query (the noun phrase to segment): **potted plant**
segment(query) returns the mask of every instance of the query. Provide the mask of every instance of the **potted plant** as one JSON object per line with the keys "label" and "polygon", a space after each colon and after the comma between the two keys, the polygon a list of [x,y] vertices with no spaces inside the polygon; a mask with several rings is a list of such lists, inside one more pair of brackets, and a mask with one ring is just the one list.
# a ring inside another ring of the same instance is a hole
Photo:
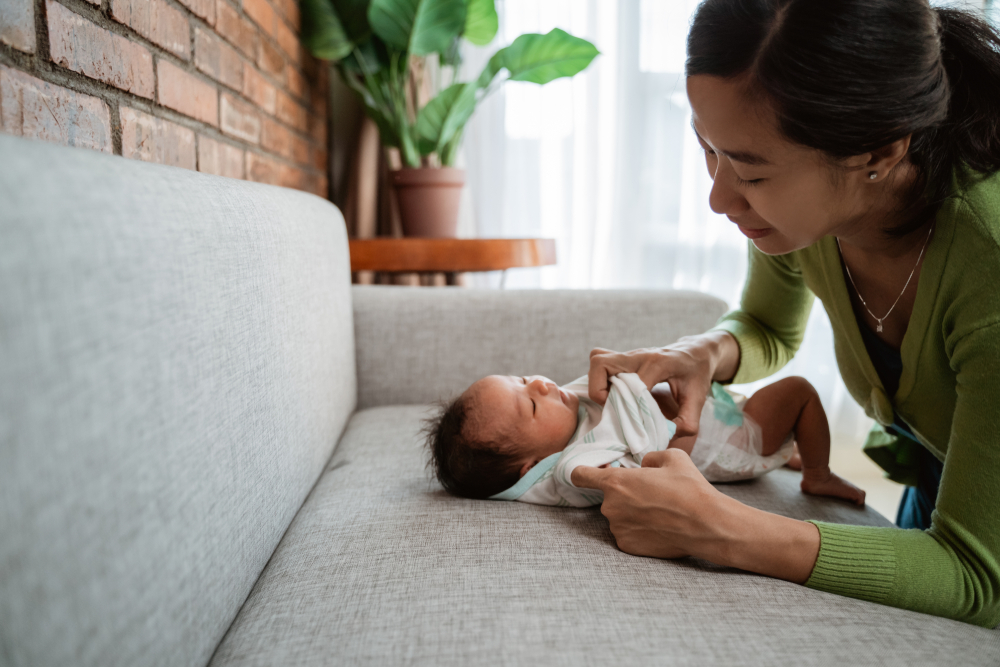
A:
{"label": "potted plant", "polygon": [[[460,59],[460,39],[482,46],[494,40],[499,23],[493,0],[301,0],[303,42],[315,57],[333,62],[346,84],[359,96],[369,117],[377,124],[383,145],[398,148],[404,168],[390,174],[398,196],[405,233],[411,236],[454,236],[457,225],[458,203],[465,173],[453,167],[465,125],[479,102],[506,80],[525,81],[544,84],[561,77],[570,77],[585,69],[599,52],[593,44],[556,28],[547,34],[524,34],[496,52],[475,81],[455,82]],[[418,104],[419,83],[414,74],[422,69],[414,60],[436,55],[442,69],[450,69],[453,82],[422,106]],[[501,72],[507,72],[507,78],[497,81]]]}

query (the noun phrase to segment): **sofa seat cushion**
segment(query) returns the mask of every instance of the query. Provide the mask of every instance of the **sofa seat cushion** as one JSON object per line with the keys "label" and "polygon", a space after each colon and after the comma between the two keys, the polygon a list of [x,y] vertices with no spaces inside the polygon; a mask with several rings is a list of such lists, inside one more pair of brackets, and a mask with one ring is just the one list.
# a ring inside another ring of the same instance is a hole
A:
{"label": "sofa seat cushion", "polygon": [[[325,473],[296,517],[213,659],[212,665],[424,664],[428,665],[533,664],[543,656],[546,665],[658,663],[685,665],[896,664],[900,665],[995,664],[1000,634],[969,625],[829,594],[692,559],[667,561],[629,556],[618,550],[600,510],[551,508],[508,502],[463,500],[448,496],[429,478],[418,432],[427,407],[396,406],[368,409],[355,414]],[[749,504],[790,516],[873,525],[890,525],[880,514],[837,501],[804,496],[798,491],[798,473],[781,469],[759,480],[718,487]]]}

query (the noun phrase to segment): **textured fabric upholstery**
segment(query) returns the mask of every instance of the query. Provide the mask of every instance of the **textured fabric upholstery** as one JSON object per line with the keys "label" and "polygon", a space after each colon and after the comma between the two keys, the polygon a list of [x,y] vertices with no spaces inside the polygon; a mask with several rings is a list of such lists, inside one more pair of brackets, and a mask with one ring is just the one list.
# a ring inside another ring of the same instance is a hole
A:
{"label": "textured fabric upholstery", "polygon": [[[600,511],[542,507],[511,502],[462,500],[447,496],[427,475],[417,433],[425,408],[392,405],[356,413],[330,464],[292,525],[214,658],[211,667],[288,665],[550,665],[898,665],[902,666],[995,665],[1000,651],[1000,634],[957,622],[837,596],[691,559],[668,561],[633,557],[618,551]],[[717,487],[746,503],[789,516],[872,525],[889,525],[879,514],[838,501],[804,496],[797,489],[799,474],[781,469],[758,480]]]}
{"label": "textured fabric upholstery", "polygon": [[396,404],[424,404],[451,397],[485,374],[541,374],[563,384],[587,373],[589,351],[595,347],[623,350],[665,345],[683,336],[708,330],[726,310],[723,301],[699,293],[653,291],[539,291],[466,290],[457,288],[428,290],[381,287],[354,287],[354,309],[359,387],[358,408]]}
{"label": "textured fabric upholstery", "polygon": [[328,202],[311,195],[0,135],[0,665],[202,665],[208,660],[329,457],[354,407],[356,392],[346,235],[339,212]]}

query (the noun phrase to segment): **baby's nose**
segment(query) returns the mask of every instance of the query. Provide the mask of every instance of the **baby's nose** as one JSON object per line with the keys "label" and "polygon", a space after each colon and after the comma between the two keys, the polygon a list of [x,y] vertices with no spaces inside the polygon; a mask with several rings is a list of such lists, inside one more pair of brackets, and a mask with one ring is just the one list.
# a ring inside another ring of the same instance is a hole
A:
{"label": "baby's nose", "polygon": [[536,391],[543,395],[547,395],[551,391],[552,387],[547,379],[539,376],[535,376],[531,383]]}

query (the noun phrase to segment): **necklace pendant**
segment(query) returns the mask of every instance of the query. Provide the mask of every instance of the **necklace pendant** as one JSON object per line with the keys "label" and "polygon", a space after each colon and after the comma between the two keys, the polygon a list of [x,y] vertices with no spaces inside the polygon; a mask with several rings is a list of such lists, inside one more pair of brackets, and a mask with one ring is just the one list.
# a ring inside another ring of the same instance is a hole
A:
{"label": "necklace pendant", "polygon": [[883,327],[881,323],[882,322],[878,322],[876,331],[878,332],[882,332],[883,331]]}

